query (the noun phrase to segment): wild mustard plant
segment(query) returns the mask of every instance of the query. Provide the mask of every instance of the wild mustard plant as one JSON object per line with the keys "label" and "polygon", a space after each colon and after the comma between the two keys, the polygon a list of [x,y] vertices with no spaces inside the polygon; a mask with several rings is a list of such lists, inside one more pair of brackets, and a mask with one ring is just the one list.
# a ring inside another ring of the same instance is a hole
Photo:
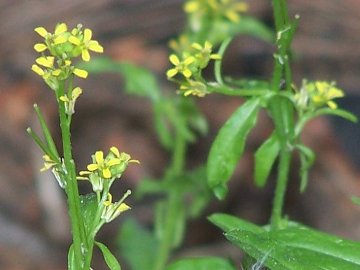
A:
{"label": "wild mustard plant", "polygon": [[[43,27],[36,27],[35,32],[44,40],[40,43],[35,44],[34,49],[40,54],[32,66],[32,70],[41,77],[54,93],[58,106],[61,131],[63,156],[60,155],[56,147],[52,136],[39,107],[35,103],[34,107],[42,129],[43,139],[38,136],[32,129],[28,128],[28,132],[44,153],[44,166],[40,171],[51,170],[60,186],[65,192],[67,196],[73,241],[68,251],[68,269],[75,270],[90,270],[94,245],[98,246],[102,252],[109,269],[116,270],[120,269],[120,264],[105,245],[95,240],[96,234],[104,224],[112,221],[122,213],[130,209],[124,200],[132,193],[129,189],[118,202],[113,202],[110,189],[115,180],[120,178],[130,163],[138,163],[138,161],[131,159],[130,155],[124,152],[120,152],[114,145],[105,156],[103,151],[96,151],[92,158],[92,162],[87,166],[87,170],[78,173],[72,156],[71,133],[71,127],[72,117],[75,112],[76,102],[83,92],[81,88],[74,85],[76,76],[84,80],[88,75],[88,71],[78,67],[76,59],[80,57],[83,61],[90,62],[90,51],[99,53],[103,53],[103,48],[97,41],[92,39],[92,31],[79,25],[70,31],[65,23],[58,23],[55,28],[54,33],[49,32]],[[78,180],[87,180],[91,185],[94,193],[79,195]]]}
{"label": "wild mustard plant", "polygon": [[[227,239],[238,246],[257,262],[245,265],[245,269],[258,269],[265,267],[276,270],[303,269],[360,269],[360,244],[318,232],[295,222],[290,221],[283,215],[284,199],[288,182],[290,166],[294,150],[299,154],[301,163],[300,176],[300,192],[305,191],[308,180],[308,172],[315,159],[315,153],[301,142],[301,134],[306,123],[315,117],[328,114],[336,115],[355,122],[357,117],[339,108],[335,100],[344,96],[344,92],[336,86],[334,82],[304,80],[299,88],[295,86],[292,77],[290,48],[292,40],[299,22],[299,15],[292,18],[288,15],[287,0],[273,0],[276,51],[274,55],[274,71],[270,82],[224,78],[221,68],[221,62],[227,47],[235,35],[243,32],[239,21],[247,18],[236,13],[246,10],[246,5],[236,1],[186,1],[185,10],[188,14],[188,26],[176,41],[172,41],[170,45],[177,57],[171,54],[168,60],[177,67],[177,63],[186,63],[186,73],[174,72],[174,68],[168,70],[167,77],[180,85],[180,92],[185,96],[194,95],[202,98],[207,94],[217,93],[233,96],[245,97],[245,102],[233,113],[220,130],[211,147],[208,159],[207,170],[208,183],[217,198],[224,199],[228,193],[227,185],[244,151],[248,134],[256,124],[259,111],[265,109],[274,122],[274,131],[255,153],[254,181],[257,186],[262,187],[266,185],[268,177],[276,161],[278,161],[278,174],[269,224],[262,227],[236,217],[225,214],[214,214],[208,219],[224,230]],[[197,61],[191,50],[199,47],[198,43],[207,47],[207,56],[212,55],[212,47],[220,47],[215,59],[214,72],[215,82],[201,77],[201,69],[206,66]],[[183,259],[171,265],[168,269],[219,269],[219,258]],[[263,29],[257,25],[253,25],[252,30],[264,33]],[[223,261],[223,269],[235,269]],[[217,34],[221,26],[223,31]],[[238,32],[233,27],[239,27]]]}
{"label": "wild mustard plant", "polygon": [[[220,199],[224,199],[228,192],[227,185],[245,149],[247,136],[256,124],[259,112],[264,109],[274,121],[274,130],[254,154],[254,183],[260,187],[265,186],[272,168],[277,164],[277,178],[271,216],[267,225],[261,226],[228,214],[214,214],[209,217],[210,221],[222,229],[226,238],[247,253],[242,266],[246,269],[299,270],[328,269],[339,269],[352,270],[360,267],[360,244],[323,233],[289,220],[283,213],[284,203],[293,151],[298,154],[301,162],[300,175],[300,191],[304,193],[308,180],[308,172],[315,159],[315,153],[301,141],[301,134],[307,122],[320,115],[336,115],[355,122],[357,117],[337,107],[336,100],[345,93],[332,82],[304,80],[298,88],[292,79],[290,47],[300,17],[289,18],[286,0],[273,0],[275,28],[275,34],[257,20],[244,14],[249,6],[244,2],[232,0],[190,0],[185,2],[184,9],[187,16],[187,23],[184,32],[170,42],[171,52],[169,58],[171,66],[165,76],[177,85],[178,96],[167,96],[162,93],[154,77],[146,70],[127,63],[117,63],[107,59],[99,59],[87,65],[89,72],[118,71],[125,79],[125,91],[130,94],[149,98],[152,104],[155,128],[160,142],[170,153],[171,159],[162,179],[149,179],[142,181],[136,192],[140,197],[146,194],[161,195],[155,203],[153,224],[150,230],[131,220],[125,222],[120,234],[122,252],[132,270],[148,269],[153,270],[232,270],[237,269],[231,261],[213,256],[186,258],[171,262],[172,254],[182,242],[187,220],[198,215],[209,201],[209,188]],[[224,76],[222,69],[222,60],[228,46],[235,36],[246,33],[276,44],[274,56],[274,71],[271,78],[266,81],[231,78]],[[245,99],[244,103],[233,113],[220,130],[210,149],[207,165],[191,171],[186,170],[186,152],[188,145],[196,139],[195,131],[206,131],[203,119],[191,97],[204,97],[209,94],[221,94]],[[96,152],[92,162],[81,175],[92,183],[94,192],[98,194],[111,177],[117,163]],[[111,193],[96,195],[104,200],[102,206],[109,210],[107,217],[112,220],[114,207],[121,211],[128,208],[122,200],[113,204]],[[214,79],[203,77],[204,69],[209,67],[210,61],[214,61]],[[54,163],[50,156],[47,167]],[[119,157],[111,151],[111,157]],[[99,177],[105,180],[99,183]]]}

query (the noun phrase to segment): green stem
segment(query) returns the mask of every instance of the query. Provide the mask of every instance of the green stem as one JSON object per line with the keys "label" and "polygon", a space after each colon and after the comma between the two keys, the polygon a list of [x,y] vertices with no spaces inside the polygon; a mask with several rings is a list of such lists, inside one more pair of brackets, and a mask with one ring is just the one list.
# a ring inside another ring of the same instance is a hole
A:
{"label": "green stem", "polygon": [[[182,197],[179,190],[175,189],[174,188],[168,196],[167,200],[164,205],[166,206],[165,213],[164,224],[162,224],[164,228],[164,232],[160,240],[153,270],[163,270],[165,267],[171,253],[173,247],[173,243],[174,232],[177,224],[176,224],[179,206],[182,202]],[[186,142],[184,138],[179,130],[177,130],[176,135],[175,142],[172,159],[172,163],[168,171],[168,175],[170,176],[172,181],[176,181],[183,170],[184,166],[185,155],[186,149]]]}
{"label": "green stem", "polygon": [[223,85],[224,83],[222,76],[222,70],[221,68],[223,60],[223,56],[225,52],[226,49],[232,40],[232,38],[226,38],[222,43],[219,49],[218,53],[221,57],[221,59],[217,61],[215,61],[214,68],[215,78],[217,82],[219,85]]}
{"label": "green stem", "polygon": [[75,167],[72,156],[71,142],[70,125],[70,121],[67,116],[65,111],[65,107],[63,102],[59,101],[60,96],[64,95],[65,82],[61,80],[61,83],[57,92],[57,98],[59,106],[60,125],[61,129],[63,148],[64,162],[65,168],[67,201],[68,201],[70,221],[71,223],[71,229],[73,238],[74,248],[75,264],[76,262],[75,270],[83,269],[84,255],[82,250],[87,248],[84,225],[81,214],[80,209],[80,204],[79,195],[76,177]]}
{"label": "green stem", "polygon": [[280,160],[278,170],[278,177],[276,185],[275,195],[273,203],[271,219],[271,228],[274,230],[280,229],[282,226],[282,213],[284,202],[285,195],[287,186],[289,170],[291,161],[291,151],[288,149],[286,149],[286,144],[281,151],[280,156]]}

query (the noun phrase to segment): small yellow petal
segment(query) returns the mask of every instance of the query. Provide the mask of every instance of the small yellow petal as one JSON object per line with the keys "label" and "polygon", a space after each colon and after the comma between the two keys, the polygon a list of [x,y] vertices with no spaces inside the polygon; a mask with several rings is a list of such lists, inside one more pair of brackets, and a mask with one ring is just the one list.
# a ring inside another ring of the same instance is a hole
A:
{"label": "small yellow petal", "polygon": [[69,102],[69,98],[68,97],[64,95],[64,96],[59,97],[60,100],[64,102]]}
{"label": "small yellow petal", "polygon": [[169,59],[171,63],[175,65],[175,66],[180,64],[180,61],[177,55],[173,54],[171,55],[170,55]]}
{"label": "small yellow petal", "polygon": [[89,164],[87,167],[88,171],[92,172],[93,171],[97,170],[99,168],[97,164]]}
{"label": "small yellow petal", "polygon": [[167,76],[167,78],[171,78],[175,76],[178,72],[178,70],[174,68],[169,70],[168,70],[166,74]]}
{"label": "small yellow petal", "polygon": [[33,30],[41,36],[45,38],[48,33],[46,29],[43,27],[38,27]]}
{"label": "small yellow petal", "polygon": [[184,7],[184,11],[188,13],[192,13],[198,10],[200,5],[197,1],[190,1],[186,3],[185,3]]}
{"label": "small yellow petal", "polygon": [[104,178],[108,179],[111,178],[111,173],[109,169],[110,168],[106,168],[102,170],[102,171]]}
{"label": "small yellow petal", "polygon": [[88,72],[84,70],[76,68],[75,68],[73,72],[75,75],[81,78],[85,78],[83,79],[87,78],[88,74]]}
{"label": "small yellow petal", "polygon": [[36,73],[41,76],[43,76],[45,73],[38,65],[34,64],[31,69]]}
{"label": "small yellow petal", "polygon": [[82,93],[82,89],[79,87],[77,87],[73,89],[72,93],[72,97],[75,101]]}
{"label": "small yellow petal", "polygon": [[97,151],[95,154],[95,159],[98,165],[99,164],[100,164],[104,162],[103,153],[102,151]]}
{"label": "small yellow petal", "polygon": [[121,212],[121,213],[126,211],[132,208],[125,203],[121,203],[117,210],[117,211]]}
{"label": "small yellow petal", "polygon": [[52,72],[51,74],[56,77],[60,75],[61,71],[60,69],[57,69],[53,71]]}
{"label": "small yellow petal", "polygon": [[34,45],[34,48],[36,52],[42,52],[46,50],[47,48],[48,47],[44,44],[42,43],[38,43]]}
{"label": "small yellow petal", "polygon": [[331,109],[336,109],[337,108],[337,104],[336,103],[332,101],[328,101],[327,104],[330,108]]}
{"label": "small yellow petal", "polygon": [[84,42],[90,41],[92,37],[92,31],[90,29],[86,28],[84,31]]}
{"label": "small yellow petal", "polygon": [[107,166],[111,167],[112,166],[117,165],[121,163],[120,159],[114,158],[116,159],[111,159],[108,163],[107,161]]}
{"label": "small yellow petal", "polygon": [[58,35],[63,33],[67,31],[67,25],[64,23],[60,23],[62,24],[58,24],[55,29],[55,35]]}
{"label": "small yellow petal", "polygon": [[53,41],[55,45],[62,44],[66,42],[67,40],[63,35],[59,35],[61,36],[56,37]]}
{"label": "small yellow petal", "polygon": [[201,50],[200,51],[203,49],[201,45],[198,43],[194,43],[190,46],[193,46],[191,47],[197,50]]}
{"label": "small yellow petal", "polygon": [[190,78],[192,74],[192,72],[188,69],[186,69],[182,72],[183,74],[186,78]]}
{"label": "small yellow petal", "polygon": [[68,39],[69,42],[75,45],[80,45],[81,43],[81,42],[78,38],[74,36],[70,36]]}
{"label": "small yellow petal", "polygon": [[195,58],[191,56],[188,57],[184,60],[184,64],[187,65],[189,65],[195,61]]}
{"label": "small yellow petal", "polygon": [[110,150],[116,157],[120,157],[120,155],[119,151],[117,147],[114,146],[110,148]]}
{"label": "small yellow petal", "polygon": [[82,50],[82,55],[81,53],[82,57],[83,61],[84,61],[88,62],[90,59],[90,55],[87,49],[83,49],[85,50]]}
{"label": "small yellow petal", "polygon": [[104,50],[102,46],[96,41],[90,41],[88,45],[88,49],[95,52],[99,53],[103,53]]}
{"label": "small yellow petal", "polygon": [[53,67],[54,61],[54,57],[50,56],[46,57],[42,56],[44,57],[40,57],[36,59],[36,63],[45,67],[49,68]]}

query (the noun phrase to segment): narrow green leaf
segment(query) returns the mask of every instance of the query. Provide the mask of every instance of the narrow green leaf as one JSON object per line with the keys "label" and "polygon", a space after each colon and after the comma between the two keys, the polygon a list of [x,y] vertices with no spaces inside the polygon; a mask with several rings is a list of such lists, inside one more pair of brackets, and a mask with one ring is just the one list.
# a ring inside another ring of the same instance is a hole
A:
{"label": "narrow green leaf", "polygon": [[34,141],[41,149],[44,153],[48,155],[52,158],[54,158],[54,155],[53,157],[52,153],[49,148],[40,138],[31,128],[27,128],[27,133],[31,136]]}
{"label": "narrow green leaf", "polygon": [[95,244],[98,246],[102,253],[105,261],[110,270],[121,270],[121,267],[119,263],[116,258],[107,247],[103,244],[99,242],[95,241]]}
{"label": "narrow green leaf", "polygon": [[120,247],[121,253],[124,257],[132,270],[136,270],[153,269],[154,262],[156,258],[157,247],[158,243],[153,234],[145,228],[139,224],[136,220],[132,219],[128,219],[122,224],[120,232],[118,238],[118,244]]}
{"label": "narrow green leaf", "polygon": [[247,136],[251,129],[255,126],[257,118],[257,114],[260,108],[260,98],[254,98],[247,101],[236,110],[220,130],[211,147],[207,163],[208,185],[214,190],[215,194],[219,199],[223,199],[226,195],[227,191],[226,185],[233,173],[243,153]]}
{"label": "narrow green leaf", "polygon": [[49,148],[49,149],[53,155],[59,159],[59,155],[55,144],[49,129],[47,125],[44,117],[40,109],[37,104],[34,104],[34,108],[38,118],[43,134]]}
{"label": "narrow green leaf", "polygon": [[177,261],[169,265],[166,269],[167,270],[234,270],[236,269],[230,261],[221,258],[215,257],[201,257],[199,258],[188,258]]}
{"label": "narrow green leaf", "polygon": [[255,182],[258,187],[264,187],[267,181],[269,175],[280,150],[280,144],[277,137],[275,131],[260,147],[255,154]]}
{"label": "narrow green leaf", "polygon": [[300,169],[300,181],[301,179],[300,186],[300,193],[304,192],[307,186],[308,182],[308,176],[309,170],[313,164],[315,160],[315,153],[309,148],[302,144],[299,144],[295,147],[299,150],[301,166]]}
{"label": "narrow green leaf", "polygon": [[350,112],[342,109],[338,109],[322,108],[324,109],[320,109],[314,113],[311,117],[312,118],[313,118],[320,115],[333,115],[341,117],[345,119],[354,123],[356,123],[358,120],[357,116],[356,116]]}
{"label": "narrow green leaf", "polygon": [[221,229],[225,232],[229,232],[229,231],[241,228],[241,229],[253,232],[254,233],[260,233],[264,232],[264,229],[259,226],[252,223],[239,218],[238,217],[227,214],[220,213],[216,213],[208,217],[209,221],[211,222]]}

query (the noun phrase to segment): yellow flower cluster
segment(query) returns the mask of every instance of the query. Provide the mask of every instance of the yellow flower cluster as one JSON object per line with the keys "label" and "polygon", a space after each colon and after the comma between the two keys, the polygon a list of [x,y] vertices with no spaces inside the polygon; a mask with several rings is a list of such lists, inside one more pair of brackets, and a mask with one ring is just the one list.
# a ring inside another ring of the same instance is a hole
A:
{"label": "yellow flower cluster", "polygon": [[338,98],[345,96],[342,90],[336,87],[334,82],[319,81],[311,82],[303,81],[303,84],[299,92],[295,94],[295,100],[298,105],[301,109],[312,109],[327,106],[331,109],[337,109],[337,104],[332,100]]}
{"label": "yellow flower cluster", "polygon": [[107,180],[113,180],[117,178],[120,178],[123,173],[127,167],[129,163],[139,163],[139,160],[132,160],[129,154],[123,152],[119,152],[118,148],[113,146],[105,158],[103,151],[97,151],[92,157],[93,163],[87,165],[87,171],[81,171],[79,179],[86,180],[90,181],[95,192],[102,191],[103,189],[103,182]]}
{"label": "yellow flower cluster", "polygon": [[192,14],[198,17],[201,17],[206,14],[212,17],[223,17],[233,22],[237,22],[240,21],[240,13],[248,11],[248,5],[242,1],[232,0],[190,0],[185,3],[184,8],[185,12]]}
{"label": "yellow flower cluster", "polygon": [[180,91],[184,93],[185,96],[192,95],[203,97],[207,92],[206,84],[203,81],[201,74],[202,70],[209,64],[210,60],[220,60],[221,56],[217,54],[212,54],[212,44],[207,41],[203,45],[196,43],[192,43],[191,47],[188,51],[184,51],[182,54],[181,60],[177,54],[171,54],[169,57],[170,62],[175,66],[168,70],[166,74],[168,79],[172,79],[179,74],[181,75],[180,86]]}
{"label": "yellow flower cluster", "polygon": [[73,74],[81,78],[86,78],[88,74],[85,70],[75,67],[72,62],[73,58],[80,56],[85,61],[90,61],[90,56],[89,51],[93,51],[99,53],[103,53],[103,47],[96,41],[92,39],[92,31],[89,29],[82,29],[82,25],[79,25],[70,31],[65,23],[60,23],[55,28],[54,33],[50,33],[43,27],[39,27],[35,28],[35,32],[41,36],[44,40],[43,42],[35,44],[34,47],[35,51],[42,55],[35,60],[36,63],[32,65],[32,70],[44,79],[44,80],[53,90],[57,91],[59,84],[59,80],[65,80]]}

